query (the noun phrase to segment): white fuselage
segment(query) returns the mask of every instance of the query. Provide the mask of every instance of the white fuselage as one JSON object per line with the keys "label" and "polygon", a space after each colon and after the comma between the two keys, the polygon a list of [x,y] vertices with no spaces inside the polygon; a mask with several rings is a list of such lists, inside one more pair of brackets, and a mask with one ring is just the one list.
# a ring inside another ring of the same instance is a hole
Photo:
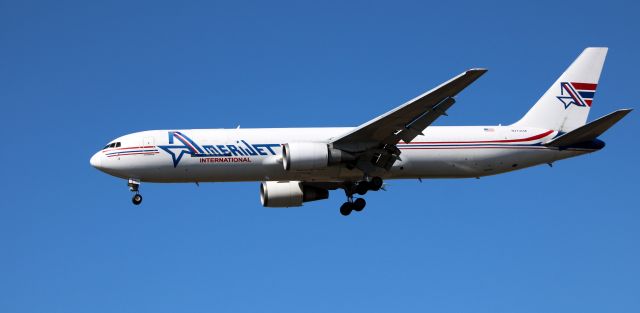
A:
{"label": "white fuselage", "polygon": [[[137,132],[114,139],[120,146],[101,150],[93,156],[91,163],[102,171],[121,178],[134,178],[148,182],[219,182],[242,181],[284,181],[331,182],[354,181],[362,179],[363,173],[357,169],[349,169],[343,165],[330,166],[325,169],[309,171],[285,171],[282,162],[282,144],[293,142],[329,142],[332,138],[350,131],[349,127],[336,128],[293,128],[161,130]],[[575,148],[559,149],[541,145],[558,135],[557,131],[544,129],[507,126],[461,126],[443,127],[431,126],[409,143],[397,144],[402,153],[391,169],[379,175],[386,179],[433,178],[464,178],[491,175],[551,162],[591,152],[598,149]]]}

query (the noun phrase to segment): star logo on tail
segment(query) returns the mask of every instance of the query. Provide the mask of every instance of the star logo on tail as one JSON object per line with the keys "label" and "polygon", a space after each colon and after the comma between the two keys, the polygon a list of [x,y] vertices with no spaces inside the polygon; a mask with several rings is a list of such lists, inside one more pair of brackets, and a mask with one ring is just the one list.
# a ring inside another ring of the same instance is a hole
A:
{"label": "star logo on tail", "polygon": [[560,82],[561,92],[560,96],[556,96],[559,101],[563,103],[565,109],[568,109],[572,105],[579,107],[590,107],[592,103],[596,88],[597,84],[584,83],[570,82]]}

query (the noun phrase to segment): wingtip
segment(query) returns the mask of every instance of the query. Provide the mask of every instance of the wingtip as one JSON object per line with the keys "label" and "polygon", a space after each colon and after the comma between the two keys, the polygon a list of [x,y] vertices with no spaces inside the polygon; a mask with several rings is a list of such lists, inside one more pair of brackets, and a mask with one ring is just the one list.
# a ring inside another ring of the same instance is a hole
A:
{"label": "wingtip", "polygon": [[592,47],[588,47],[584,49],[587,50],[591,50],[589,49],[596,50],[604,50],[606,51],[610,48],[603,46],[594,46]]}
{"label": "wingtip", "polygon": [[631,108],[624,108],[622,109],[618,109],[615,111],[609,114],[609,115],[616,116],[620,116],[620,118],[622,118],[634,110]]}
{"label": "wingtip", "polygon": [[484,75],[488,70],[489,69],[483,68],[474,68],[467,70],[463,75],[470,77],[474,77],[476,79]]}

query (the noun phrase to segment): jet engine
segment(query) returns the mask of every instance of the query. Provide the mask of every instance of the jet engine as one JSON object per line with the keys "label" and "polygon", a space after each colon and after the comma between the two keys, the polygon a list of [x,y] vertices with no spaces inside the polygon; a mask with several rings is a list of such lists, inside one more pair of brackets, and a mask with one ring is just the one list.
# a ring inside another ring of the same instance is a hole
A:
{"label": "jet engine", "polygon": [[301,206],[303,202],[327,199],[329,194],[326,189],[309,186],[305,186],[299,181],[286,181],[282,182],[278,181],[267,181],[261,183],[260,190],[260,194],[261,202],[264,207],[292,207]]}
{"label": "jet engine", "polygon": [[336,149],[330,148],[326,143],[318,142],[293,142],[284,144],[282,149],[283,157],[283,165],[285,170],[313,170],[322,169],[334,164],[354,160],[354,156],[346,152]]}

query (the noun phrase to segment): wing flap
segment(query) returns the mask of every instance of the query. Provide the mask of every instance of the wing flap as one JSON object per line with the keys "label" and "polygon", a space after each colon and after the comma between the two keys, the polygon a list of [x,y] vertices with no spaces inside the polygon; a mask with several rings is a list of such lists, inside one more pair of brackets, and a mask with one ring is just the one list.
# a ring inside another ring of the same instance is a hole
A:
{"label": "wing flap", "polygon": [[424,113],[413,121],[408,124],[396,134],[395,134],[384,141],[385,144],[394,144],[401,140],[405,142],[409,142],[419,135],[423,135],[422,131],[435,121],[440,115],[446,115],[446,111],[455,103],[455,98],[447,98],[428,111]]}

